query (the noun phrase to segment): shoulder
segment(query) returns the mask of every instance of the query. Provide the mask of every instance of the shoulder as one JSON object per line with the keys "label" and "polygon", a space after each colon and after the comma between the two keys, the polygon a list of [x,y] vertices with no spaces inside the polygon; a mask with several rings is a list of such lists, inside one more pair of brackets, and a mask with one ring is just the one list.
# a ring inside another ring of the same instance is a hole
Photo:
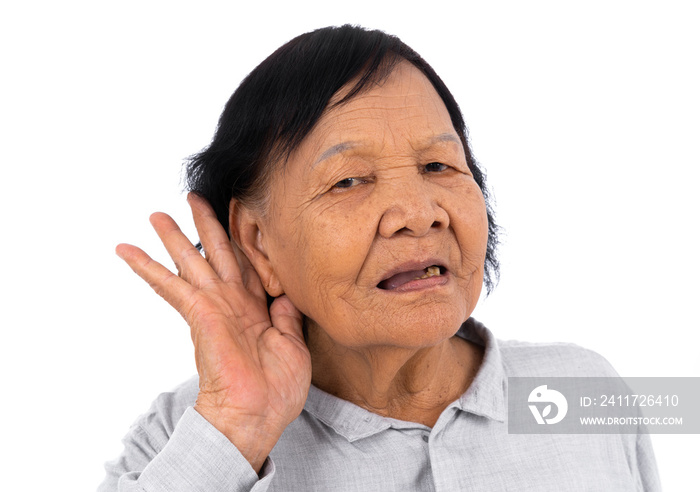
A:
{"label": "shoulder", "polygon": [[617,377],[617,373],[610,363],[601,355],[594,351],[572,343],[535,343],[510,340],[505,341],[499,340],[497,342],[507,376],[530,377],[548,376],[567,377]]}
{"label": "shoulder", "polygon": [[615,377],[619,376],[610,363],[601,355],[594,351],[572,343],[557,342],[551,343],[537,343],[514,340],[499,340],[484,324],[470,317],[459,330],[458,335],[485,347],[485,362],[503,368],[506,377]]}
{"label": "shoulder", "polygon": [[187,409],[194,404],[198,391],[198,378],[194,377],[178,386],[171,391],[161,393],[153,402],[148,410],[135,420],[122,440],[125,449],[117,458],[105,464],[106,477],[98,490],[117,490],[117,484],[121,478],[130,473],[134,473],[131,478],[137,477],[156,456],[166,447]]}

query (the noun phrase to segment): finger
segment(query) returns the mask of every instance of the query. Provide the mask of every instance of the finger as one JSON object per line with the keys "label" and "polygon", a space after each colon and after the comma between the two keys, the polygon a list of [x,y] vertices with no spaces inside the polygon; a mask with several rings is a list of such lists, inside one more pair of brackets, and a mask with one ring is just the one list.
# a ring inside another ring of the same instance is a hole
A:
{"label": "finger", "polygon": [[200,253],[182,232],[179,227],[171,217],[163,213],[153,213],[150,218],[151,223],[170,256],[174,262],[181,277],[189,283],[196,287],[201,287],[207,283],[220,281],[219,277]]}
{"label": "finger", "polygon": [[116,248],[116,254],[127,263],[132,270],[140,277],[147,282],[152,289],[172,306],[182,314],[186,311],[185,306],[193,294],[195,289],[189,284],[162,265],[154,260],[142,250],[138,247],[126,244],[119,244]]}
{"label": "finger", "polygon": [[274,300],[270,308],[270,319],[273,326],[286,336],[291,336],[301,343],[305,344],[302,330],[303,322],[303,315],[292,303],[290,299],[285,294]]}
{"label": "finger", "polygon": [[192,211],[194,222],[208,262],[221,279],[225,282],[239,281],[242,276],[230,240],[210,204],[203,198],[193,193],[189,193],[187,199]]}

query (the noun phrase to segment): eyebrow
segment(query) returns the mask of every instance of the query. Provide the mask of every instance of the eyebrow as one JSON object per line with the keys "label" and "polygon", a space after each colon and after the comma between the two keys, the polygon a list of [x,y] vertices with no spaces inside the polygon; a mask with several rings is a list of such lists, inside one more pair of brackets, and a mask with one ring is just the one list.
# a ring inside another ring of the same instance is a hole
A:
{"label": "eyebrow", "polygon": [[[321,162],[334,156],[358,146],[360,142],[354,141],[347,141],[332,146],[323,152],[316,161],[312,164],[311,168],[313,168]],[[446,132],[435,136],[429,139],[424,147],[426,148],[441,142],[452,142],[461,146],[462,143],[459,137],[453,133]]]}
{"label": "eyebrow", "polygon": [[453,133],[446,132],[438,135],[434,137],[429,140],[429,146],[439,142],[452,142],[457,144],[461,146],[462,142],[458,136]]}
{"label": "eyebrow", "polygon": [[322,161],[357,146],[358,143],[354,141],[348,141],[337,144],[325,150],[313,164],[311,167],[313,168]]}

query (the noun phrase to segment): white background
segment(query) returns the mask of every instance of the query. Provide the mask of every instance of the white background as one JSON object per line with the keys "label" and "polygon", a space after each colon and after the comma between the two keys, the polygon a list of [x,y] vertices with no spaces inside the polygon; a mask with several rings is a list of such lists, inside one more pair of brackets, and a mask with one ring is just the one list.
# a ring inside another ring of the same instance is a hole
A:
{"label": "white background", "polygon": [[[0,12],[0,139],[2,166],[2,338],[1,342],[3,448],[11,454],[3,480],[19,478],[33,490],[93,490],[103,477],[102,463],[121,452],[120,438],[158,393],[171,388],[195,372],[187,325],[112,253],[116,243],[136,243],[165,263],[168,259],[146,220],[153,210],[169,211],[193,239],[194,235],[180,180],[181,161],[208,144],[224,104],[242,78],[276,48],[299,33],[332,24],[355,23],[397,34],[431,63],[454,93],[469,125],[473,150],[485,168],[496,199],[498,221],[505,229],[501,285],[474,313],[501,339],[574,342],[602,353],[623,376],[700,376],[697,306],[700,240],[698,229],[698,135],[700,131],[699,17],[691,2],[387,2],[307,3],[233,2],[26,2],[6,2]],[[655,436],[653,440],[665,490],[688,490],[696,482],[700,435]]]}

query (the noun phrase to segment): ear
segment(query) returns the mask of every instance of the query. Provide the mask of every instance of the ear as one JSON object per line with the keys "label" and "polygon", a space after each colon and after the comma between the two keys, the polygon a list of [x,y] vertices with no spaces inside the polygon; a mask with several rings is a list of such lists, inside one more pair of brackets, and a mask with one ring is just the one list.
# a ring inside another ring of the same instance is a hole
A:
{"label": "ear", "polygon": [[256,271],[266,292],[273,297],[278,297],[284,293],[278,278],[272,265],[266,249],[259,214],[242,205],[238,200],[232,199],[229,206],[229,228],[232,239],[248,259]]}

